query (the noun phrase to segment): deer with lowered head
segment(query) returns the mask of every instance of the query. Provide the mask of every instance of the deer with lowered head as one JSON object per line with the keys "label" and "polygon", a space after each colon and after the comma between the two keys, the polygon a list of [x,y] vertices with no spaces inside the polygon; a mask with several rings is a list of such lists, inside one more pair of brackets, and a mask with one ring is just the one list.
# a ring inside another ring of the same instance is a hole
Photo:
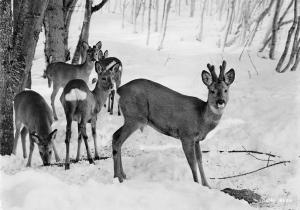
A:
{"label": "deer with lowered head", "polygon": [[[108,57],[108,50],[106,50],[103,55],[102,51],[99,52],[99,56],[98,61],[99,63],[105,66],[107,66],[107,70],[113,70],[112,79],[115,85],[115,89],[110,90],[112,91],[111,92],[108,98],[108,111],[112,116],[113,112],[114,102],[115,94],[115,90],[119,88],[121,84],[122,70],[123,68],[122,63],[118,58],[114,57]],[[118,115],[121,115],[120,109],[118,104]],[[119,68],[114,68],[116,64],[117,66],[118,64]]]}
{"label": "deer with lowered head", "polygon": [[53,90],[51,96],[51,105],[53,110],[54,118],[55,120],[59,119],[57,117],[55,106],[55,98],[60,88],[64,88],[66,84],[70,81],[74,79],[81,79],[88,83],[89,77],[94,67],[94,63],[98,58],[98,54],[102,46],[101,40],[97,44],[92,47],[88,45],[89,44],[85,42],[81,42],[85,50],[86,48],[86,57],[85,61],[81,64],[70,64],[62,62],[57,62],[49,64],[46,69],[44,73],[44,78],[48,77],[48,86],[51,87],[51,83],[53,83]]}
{"label": "deer with lowered head", "polygon": [[213,65],[207,64],[210,73],[204,70],[202,72],[202,80],[208,89],[208,97],[207,101],[181,94],[152,81],[144,79],[136,79],[120,87],[117,91],[120,96],[119,104],[124,118],[124,125],[117,130],[113,135],[112,143],[114,168],[114,177],[117,177],[121,183],[126,177],[123,169],[121,157],[121,146],[130,135],[138,129],[142,129],[145,125],[149,125],[161,133],[181,140],[183,150],[191,170],[194,181],[198,183],[197,168],[197,163],[200,172],[202,185],[209,187],[203,168],[202,155],[199,142],[204,140],[207,134],[217,126],[221,118],[228,101],[229,87],[233,82],[235,78],[235,72],[232,68],[225,74],[226,63],[224,60],[220,68],[220,73],[218,77]]}
{"label": "deer with lowered head", "polygon": [[53,122],[53,116],[52,112],[50,108],[42,96],[34,91],[29,90],[27,91],[23,91],[16,95],[14,99],[15,123],[15,134],[13,150],[12,154],[16,154],[17,142],[21,131],[21,136],[23,152],[23,157],[26,158],[27,157],[26,146],[26,136],[29,132],[30,146],[30,151],[28,160],[27,167],[31,167],[31,161],[34,148],[34,142],[38,145],[39,152],[44,165],[46,166],[50,164],[52,153],[52,149],[54,150],[56,162],[60,160],[58,155],[54,144],[54,140],[56,136],[57,130],[51,130],[51,126]]}
{"label": "deer with lowered head", "polygon": [[[79,161],[80,157],[80,150],[82,139],[83,138],[86,147],[88,160],[91,164],[95,162],[92,159],[88,143],[88,137],[86,133],[86,123],[91,123],[92,134],[94,141],[95,159],[100,159],[97,149],[97,136],[96,129],[97,115],[100,111],[107,99],[110,92],[113,87],[112,78],[112,72],[102,65],[97,61],[95,64],[95,69],[97,73],[98,79],[95,87],[93,91],[90,91],[85,81],[78,79],[72,80],[66,85],[60,98],[62,104],[65,112],[67,124],[66,127],[66,137],[65,141],[66,145],[66,153],[65,168],[66,170],[70,168],[69,150],[69,146],[71,135],[71,127],[72,121],[77,121],[78,125],[78,147],[77,152],[76,161]],[[117,64],[114,68],[119,68]]]}

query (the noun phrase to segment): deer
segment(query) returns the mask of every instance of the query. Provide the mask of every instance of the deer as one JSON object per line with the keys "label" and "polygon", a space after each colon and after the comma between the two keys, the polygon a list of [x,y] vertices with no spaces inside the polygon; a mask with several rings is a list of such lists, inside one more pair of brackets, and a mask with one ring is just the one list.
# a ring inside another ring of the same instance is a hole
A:
{"label": "deer", "polygon": [[29,132],[30,147],[30,151],[28,161],[26,166],[31,167],[32,154],[34,149],[35,143],[38,145],[39,152],[44,166],[49,166],[51,161],[52,153],[52,148],[55,155],[56,162],[60,161],[54,142],[56,135],[57,129],[52,131],[51,126],[53,122],[53,116],[52,111],[42,96],[36,92],[31,90],[27,90],[19,93],[15,96],[14,100],[15,122],[15,133],[13,149],[12,153],[16,156],[16,150],[19,137],[21,132],[22,147],[23,151],[23,157],[27,159],[26,144],[26,136]]}
{"label": "deer", "polygon": [[98,58],[98,54],[101,49],[102,45],[101,41],[92,47],[87,43],[83,41],[82,44],[85,50],[87,49],[86,57],[85,61],[81,64],[70,64],[62,62],[57,62],[49,64],[46,69],[43,76],[44,78],[48,78],[48,85],[50,89],[52,82],[53,84],[53,90],[51,96],[51,105],[53,112],[55,120],[58,120],[55,107],[55,99],[58,92],[60,88],[64,88],[66,84],[70,81],[74,79],[81,79],[88,83],[89,77],[94,67],[94,63]]}
{"label": "deer", "polygon": [[[98,76],[98,79],[94,89],[91,91],[88,87],[85,81],[78,79],[72,80],[66,85],[60,98],[61,103],[64,109],[65,114],[67,123],[66,128],[66,140],[65,138],[66,149],[65,170],[70,169],[69,146],[71,135],[71,127],[72,121],[77,121],[78,125],[78,145],[77,152],[76,161],[79,161],[80,157],[80,150],[82,139],[83,138],[86,148],[88,160],[90,164],[94,164],[90,151],[88,143],[88,137],[86,133],[86,123],[90,123],[91,125],[93,140],[94,140],[95,160],[100,159],[97,149],[97,136],[96,129],[97,115],[101,110],[108,97],[110,92],[113,87],[112,76],[112,71],[106,70],[106,66],[101,65],[98,61],[95,64],[95,69]],[[113,71],[120,67],[117,65],[115,65]]]}
{"label": "deer", "polygon": [[[114,69],[113,75],[112,79],[115,85],[116,90],[117,89],[121,86],[122,68],[123,68],[122,63],[118,58],[114,57],[108,57],[108,50],[106,50],[103,55],[102,51],[100,52],[99,53],[98,61],[99,63],[104,65],[107,66],[107,70]],[[110,94],[108,98],[108,111],[111,115],[113,114],[113,110],[115,93],[115,89],[113,89]],[[120,109],[118,104],[118,115],[120,116],[121,114]],[[114,68],[116,64],[117,66],[118,64],[119,68]]]}
{"label": "deer", "polygon": [[208,98],[206,102],[195,97],[184,95],[155,82],[145,79],[137,79],[131,81],[117,89],[117,92],[120,96],[119,103],[124,119],[124,124],[113,134],[112,141],[112,150],[114,170],[114,178],[118,178],[119,182],[123,182],[126,177],[123,169],[121,155],[121,149],[122,145],[129,136],[138,129],[142,129],[148,125],[161,133],[181,140],[183,150],[191,170],[194,182],[198,182],[197,169],[197,162],[200,173],[202,185],[210,188],[204,172],[202,160],[202,154],[199,142],[204,140],[207,134],[217,126],[221,118],[229,98],[229,87],[233,82],[235,78],[235,72],[232,68],[225,74],[226,63],[224,60],[220,68],[220,73],[217,77],[214,66],[207,63],[207,67],[210,73],[203,69],[201,76],[203,83],[208,87]]}

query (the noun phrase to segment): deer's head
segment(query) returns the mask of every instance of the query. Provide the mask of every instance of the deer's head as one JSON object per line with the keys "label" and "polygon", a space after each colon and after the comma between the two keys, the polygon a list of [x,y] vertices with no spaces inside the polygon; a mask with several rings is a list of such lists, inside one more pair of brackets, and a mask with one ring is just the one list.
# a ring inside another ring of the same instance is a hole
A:
{"label": "deer's head", "polygon": [[88,59],[92,61],[96,61],[98,60],[99,52],[100,51],[102,46],[102,42],[100,41],[95,45],[92,47],[91,47],[84,41],[83,40],[82,44],[87,53],[86,54]]}
{"label": "deer's head", "polygon": [[30,134],[35,143],[38,145],[39,152],[44,166],[46,166],[50,165],[51,157],[52,157],[53,141],[55,139],[57,131],[57,129],[56,129],[49,134],[45,136],[40,136],[35,132],[34,132]]}
{"label": "deer's head", "polygon": [[210,73],[204,70],[202,72],[202,80],[203,82],[207,87],[209,91],[208,96],[208,104],[211,110],[216,114],[222,114],[226,106],[229,99],[229,87],[233,82],[235,78],[235,73],[234,69],[230,69],[227,73],[225,73],[226,63],[224,60],[222,64],[220,67],[220,73],[218,77],[215,71],[215,67],[213,65],[207,64],[207,68],[209,69]]}
{"label": "deer's head", "polygon": [[113,87],[113,80],[112,82],[113,73],[115,68],[119,68],[119,65],[117,64],[112,68],[113,70],[107,69],[107,65],[104,64],[99,61],[98,60],[95,64],[95,69],[97,73],[98,77],[98,80],[96,85],[99,86],[99,85],[104,89],[106,90],[114,88]]}

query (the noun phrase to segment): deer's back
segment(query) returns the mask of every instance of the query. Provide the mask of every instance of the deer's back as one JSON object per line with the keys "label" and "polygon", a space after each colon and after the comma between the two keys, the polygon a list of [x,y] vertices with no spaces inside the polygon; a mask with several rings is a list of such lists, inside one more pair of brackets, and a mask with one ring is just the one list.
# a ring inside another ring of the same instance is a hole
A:
{"label": "deer's back", "polygon": [[188,96],[181,94],[162,85],[146,79],[136,79],[124,85],[118,89],[118,93],[120,96],[120,104],[125,120],[131,118],[148,124],[165,134],[175,137],[179,137],[183,135],[187,135],[193,132],[197,132],[202,120],[202,114],[206,103],[195,97]]}
{"label": "deer's back", "polygon": [[60,86],[65,86],[68,82],[74,79],[81,79],[87,82],[88,82],[89,76],[93,67],[92,65],[88,66],[83,64],[75,65],[62,62],[55,62],[57,63],[52,63],[48,66],[46,71],[47,73],[54,82],[54,83],[58,83],[62,85]]}
{"label": "deer's back", "polygon": [[29,90],[27,91],[23,91],[16,95],[14,99],[14,104],[15,116],[16,120],[25,125],[29,129],[37,132],[41,132],[41,135],[40,133],[41,136],[43,132],[48,133],[44,135],[49,134],[51,125],[53,121],[52,111],[42,96],[34,91]]}

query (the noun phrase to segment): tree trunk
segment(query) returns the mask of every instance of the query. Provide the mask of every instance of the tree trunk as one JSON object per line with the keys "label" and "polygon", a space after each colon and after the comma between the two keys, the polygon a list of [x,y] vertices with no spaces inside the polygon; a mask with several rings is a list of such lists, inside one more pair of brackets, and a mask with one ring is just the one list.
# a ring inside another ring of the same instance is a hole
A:
{"label": "tree trunk", "polygon": [[108,1],[109,0],[103,0],[98,4],[92,7],[92,0],[86,0],[85,8],[85,12],[83,24],[81,30],[81,31],[74,54],[72,61],[72,64],[78,64],[81,56],[81,62],[83,63],[85,60],[86,54],[86,50],[84,50],[82,46],[82,42],[84,41],[88,43],[89,34],[90,22],[92,13],[93,13],[101,9]]}
{"label": "tree trunk", "polygon": [[144,0],[141,2],[142,6],[141,4],[142,9],[141,7],[142,11],[141,17],[142,15],[141,19],[142,17],[141,26],[141,30],[144,31],[144,24],[145,16],[146,4],[146,0]]}
{"label": "tree trunk", "polygon": [[123,30],[125,26],[125,12],[127,5],[127,4],[126,0],[123,0],[122,13],[122,26]]}
{"label": "tree trunk", "polygon": [[159,0],[155,0],[157,1],[154,3],[156,3],[155,10],[155,26],[154,31],[157,32],[158,32],[158,22],[159,8]]}
{"label": "tree trunk", "polygon": [[194,17],[195,7],[195,0],[191,0],[190,5],[190,17]]}
{"label": "tree trunk", "polygon": [[150,36],[151,22],[151,16],[152,4],[152,0],[149,0],[148,15],[148,28],[147,35],[146,44],[149,45]]}
{"label": "tree trunk", "polygon": [[160,30],[161,32],[163,28],[165,14],[166,8],[166,4],[167,0],[164,0],[163,7],[163,11],[161,23]]}
{"label": "tree trunk", "polygon": [[168,2],[166,6],[166,12],[165,17],[163,30],[159,46],[158,45],[158,50],[161,50],[163,47],[163,43],[165,38],[167,27],[168,18],[170,9],[171,9],[171,4],[172,0],[168,0]]}
{"label": "tree trunk", "polygon": [[196,40],[201,41],[202,41],[203,33],[204,16],[204,14],[206,6],[207,0],[203,0],[202,3],[201,15],[200,18],[199,31],[196,37]]}
{"label": "tree trunk", "polygon": [[231,0],[230,5],[230,15],[227,22],[226,29],[223,42],[222,45],[222,51],[224,51],[224,47],[225,48],[229,33],[230,33],[230,29],[232,28],[233,19],[234,15],[234,9],[236,0]]}
{"label": "tree trunk", "polygon": [[281,0],[277,0],[276,5],[275,11],[272,24],[272,34],[269,56],[270,59],[275,59],[274,56],[275,49],[276,45],[277,37],[277,28],[279,12],[280,12]]}
{"label": "tree trunk", "polygon": [[[0,10],[1,14],[0,25],[0,42],[7,42],[5,43],[1,43],[0,48],[0,53],[2,64],[1,62],[0,89],[0,128],[1,154],[11,154],[13,141],[13,99],[16,93],[24,89],[27,83],[29,73],[31,68],[37,42],[42,25],[42,22],[48,1],[26,0],[19,2],[21,10],[19,10],[18,18],[14,24],[14,35],[11,34],[12,29],[11,18],[11,1],[0,1]],[[12,46],[8,48],[8,44],[12,38]],[[7,55],[3,55],[4,52]]]}
{"label": "tree trunk", "polygon": [[11,77],[9,79],[10,73],[9,69],[10,67],[10,54],[12,30],[12,23],[11,4],[11,0],[2,0],[0,3],[0,12],[1,16],[0,21],[0,103],[1,101],[0,108],[0,155],[10,155],[12,151],[13,145],[13,137],[14,139],[13,130],[13,111],[12,102],[14,94],[14,90],[12,88],[12,84],[10,84],[14,82]]}
{"label": "tree trunk", "polygon": [[44,51],[47,64],[49,64],[51,57],[51,62],[65,62],[65,54],[66,56],[65,49],[64,41],[66,29],[65,28],[63,8],[63,1],[61,0],[49,0],[49,3],[47,9],[45,13],[44,23],[45,33],[45,47]]}

